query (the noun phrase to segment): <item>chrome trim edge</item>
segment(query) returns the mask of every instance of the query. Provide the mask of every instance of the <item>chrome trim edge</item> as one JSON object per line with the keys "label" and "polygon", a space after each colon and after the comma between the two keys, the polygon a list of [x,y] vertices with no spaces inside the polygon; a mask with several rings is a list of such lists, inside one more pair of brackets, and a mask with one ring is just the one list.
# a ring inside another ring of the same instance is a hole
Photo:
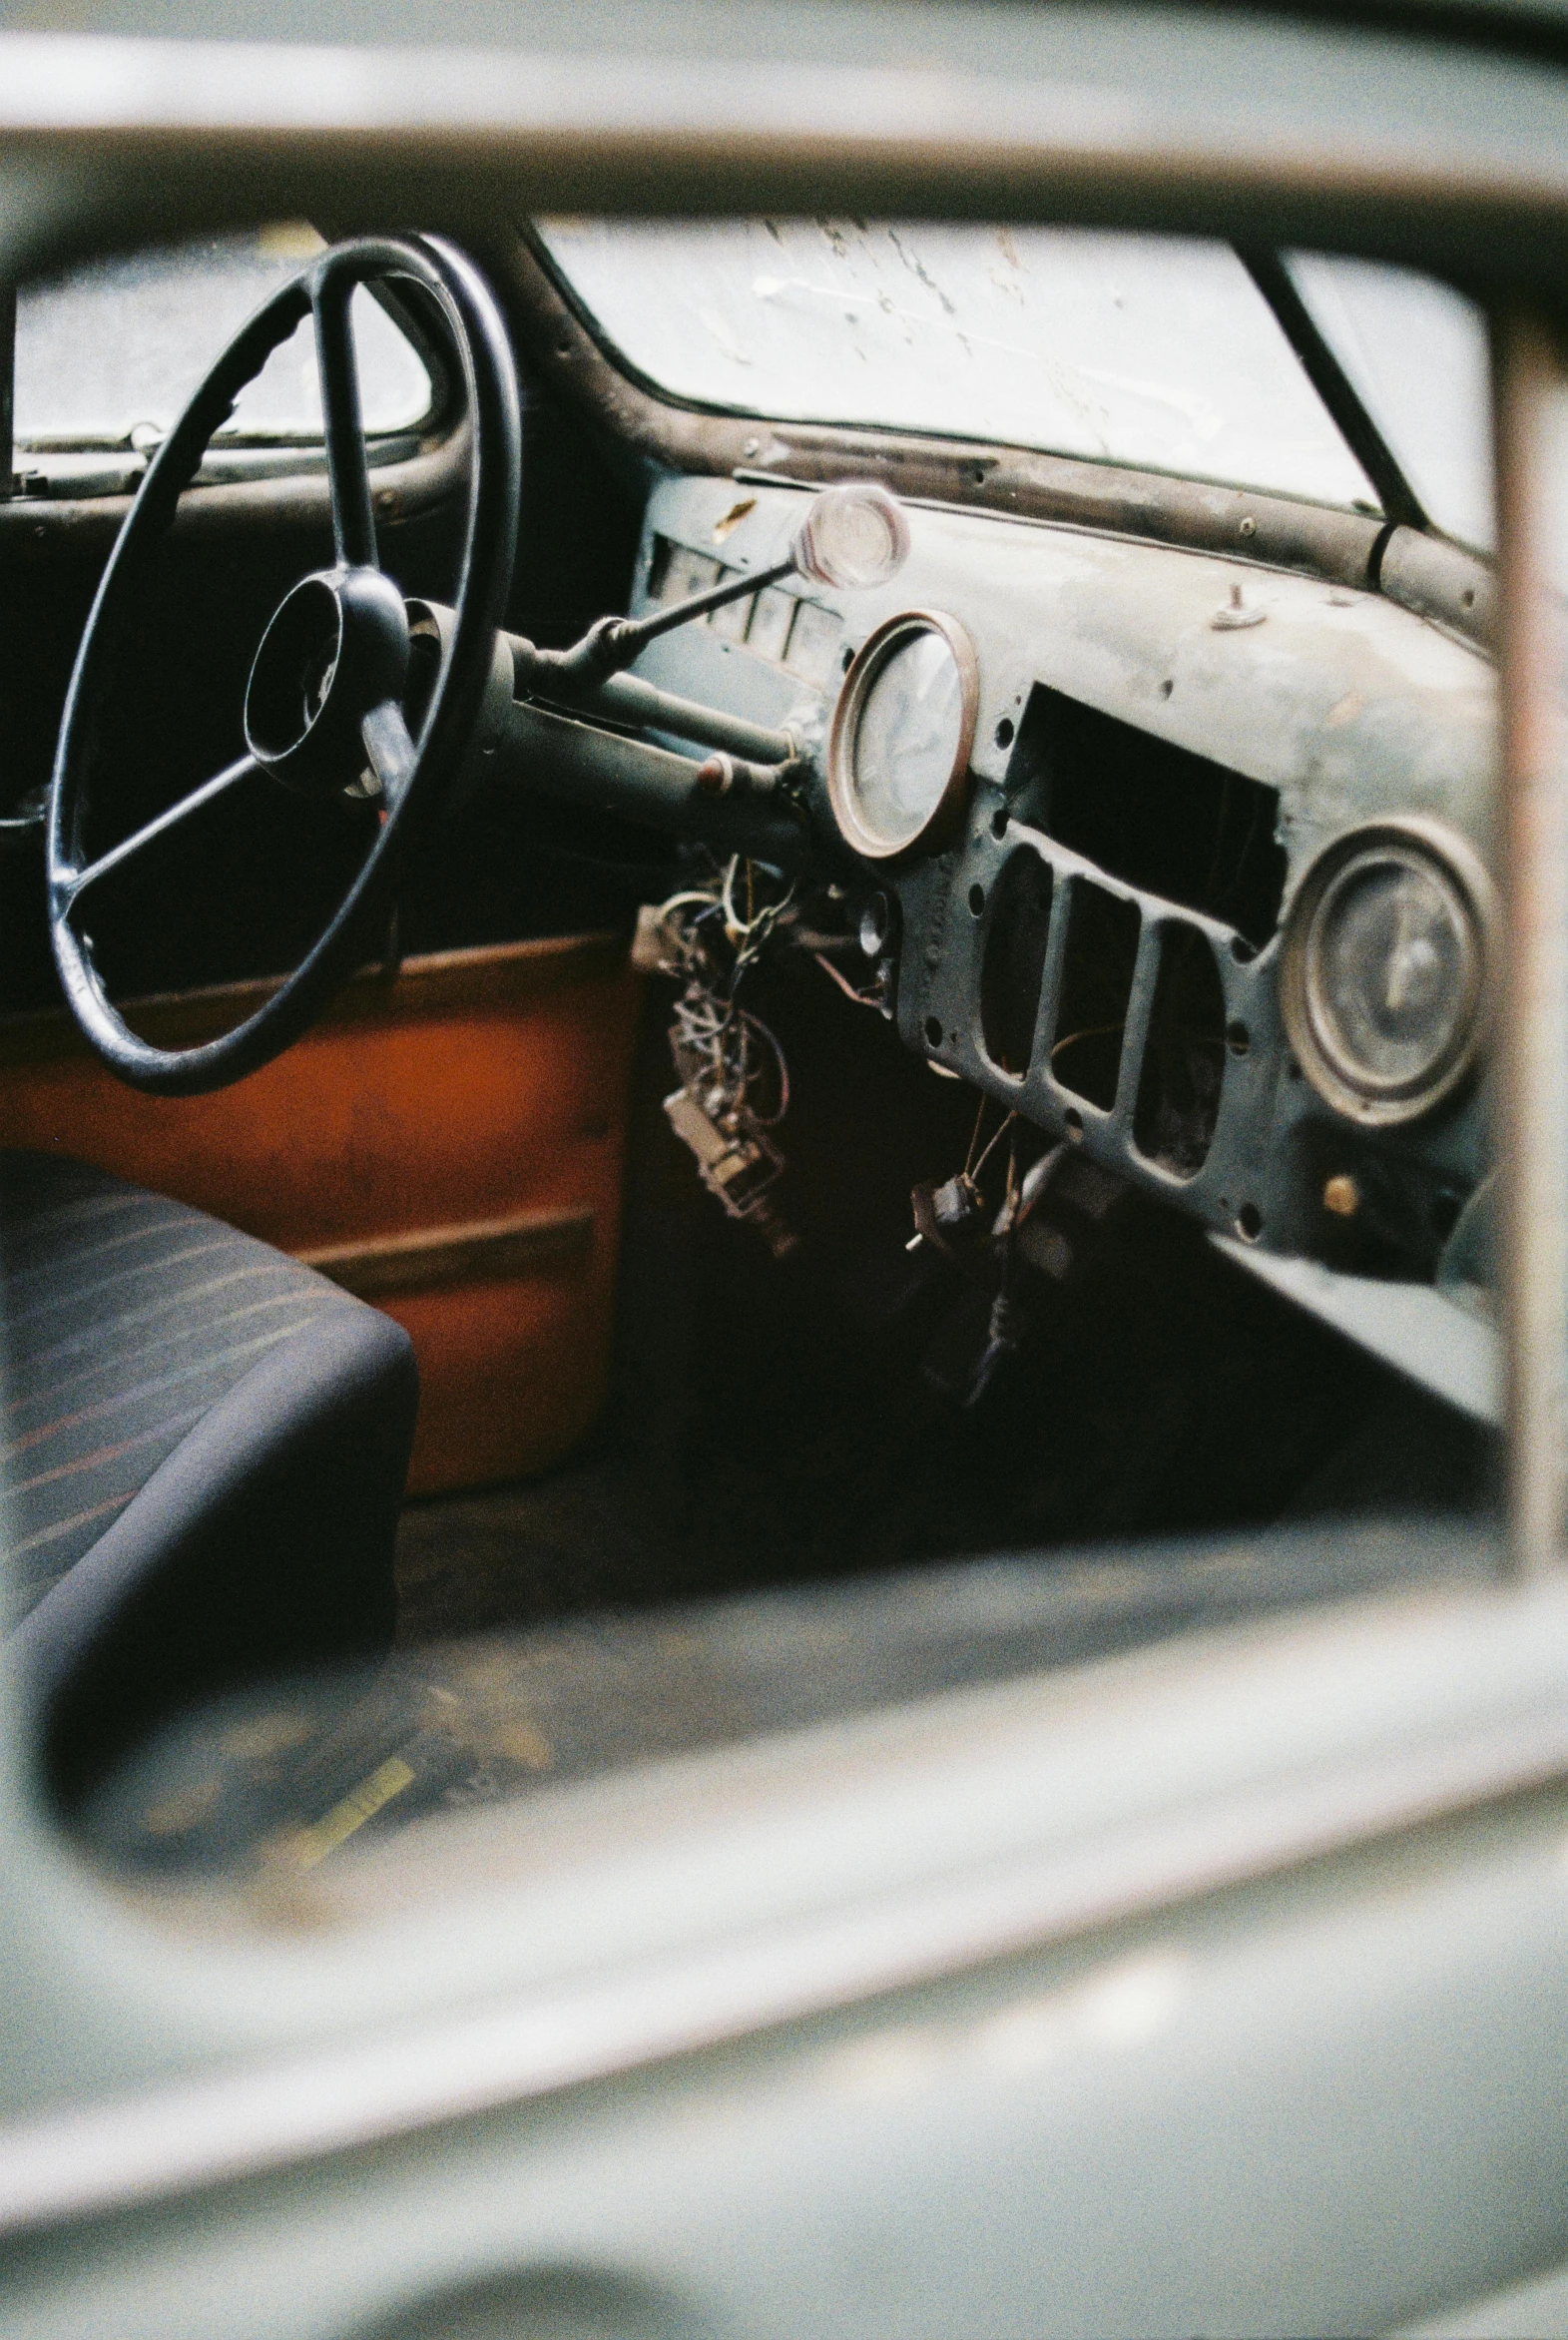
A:
{"label": "chrome trim edge", "polygon": [[1371,1771],[1348,1749],[1339,1768],[1300,1782],[1267,1782],[1232,1800],[1213,1799],[1174,1825],[1168,1812],[1149,1815],[1109,1842],[1027,1867],[1008,1860],[866,1906],[816,1917],[537,2001],[486,2008],[445,2023],[260,2065],[228,2065],[191,2078],[0,2128],[0,2237],[129,2208],[513,2106],[856,2004],[1159,1911],[1568,1778],[1568,1709],[1482,1723],[1460,1738],[1396,1752]]}

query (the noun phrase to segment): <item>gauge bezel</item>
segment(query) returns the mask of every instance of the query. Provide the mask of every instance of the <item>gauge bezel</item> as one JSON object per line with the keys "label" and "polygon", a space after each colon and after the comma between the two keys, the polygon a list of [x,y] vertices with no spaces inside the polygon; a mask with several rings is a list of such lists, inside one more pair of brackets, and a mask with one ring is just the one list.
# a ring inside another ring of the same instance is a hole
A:
{"label": "gauge bezel", "polygon": [[[827,789],[832,812],[842,840],[861,859],[888,864],[943,848],[962,824],[978,717],[979,679],[977,655],[966,631],[956,619],[938,610],[914,609],[896,613],[877,626],[859,649],[845,677],[831,719],[827,757]],[[859,723],[873,687],[891,658],[912,639],[931,632],[944,639],[954,658],[960,680],[960,728],[952,767],[935,808],[915,835],[891,845],[871,831],[857,815],[853,762]]]}
{"label": "gauge bezel", "polygon": [[[1364,1126],[1390,1127],[1421,1118],[1454,1093],[1471,1073],[1488,1025],[1487,974],[1494,955],[1495,902],[1491,880],[1473,848],[1444,825],[1418,817],[1384,819],[1349,830],[1327,846],[1308,868],[1287,912],[1281,960],[1281,1005],[1287,1036],[1305,1074],[1319,1097],[1335,1111]],[[1415,1078],[1380,1080],[1354,1064],[1337,1042],[1322,994],[1320,957],[1315,947],[1333,902],[1359,871],[1388,862],[1418,865],[1435,877],[1457,902],[1464,941],[1463,993],[1452,1039],[1431,1065]]]}

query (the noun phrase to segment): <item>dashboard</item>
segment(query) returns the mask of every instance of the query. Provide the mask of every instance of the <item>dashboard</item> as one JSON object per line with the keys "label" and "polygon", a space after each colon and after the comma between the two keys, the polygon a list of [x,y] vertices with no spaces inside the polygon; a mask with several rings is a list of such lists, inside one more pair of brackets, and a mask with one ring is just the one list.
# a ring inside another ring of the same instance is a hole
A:
{"label": "dashboard", "polygon": [[[1485,653],[1384,597],[1247,561],[985,513],[909,506],[910,553],[891,584],[854,594],[777,582],[647,644],[635,671],[659,688],[795,736],[812,820],[905,1042],[1124,1181],[1173,1203],[1240,1250],[1393,1280],[1440,1281],[1487,1168],[1479,1085],[1493,921],[1486,871],[1496,755],[1496,681]],[[805,491],[744,477],[667,479],[652,493],[638,559],[634,613],[780,562],[799,521]]]}

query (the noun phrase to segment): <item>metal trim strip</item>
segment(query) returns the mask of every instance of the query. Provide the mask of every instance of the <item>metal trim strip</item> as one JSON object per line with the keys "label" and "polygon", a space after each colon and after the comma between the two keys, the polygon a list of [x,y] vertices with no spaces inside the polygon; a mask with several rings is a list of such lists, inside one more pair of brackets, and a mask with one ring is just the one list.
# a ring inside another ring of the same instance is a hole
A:
{"label": "metal trim strip", "polygon": [[1202,1803],[1173,1825],[1169,1812],[1144,1815],[1106,1841],[1063,1847],[1033,1868],[1008,1859],[856,1906],[813,1915],[542,1997],[473,2009],[445,2022],[256,2065],[231,2066],[0,2129],[0,2238],[283,2169],[304,2158],[366,2147],[624,2073],[1137,1918],[1558,1783],[1568,1777],[1568,1708],[1479,1721],[1466,1733],[1387,1753],[1370,1768],[1351,1749],[1338,1769],[1255,1784],[1239,1796]]}

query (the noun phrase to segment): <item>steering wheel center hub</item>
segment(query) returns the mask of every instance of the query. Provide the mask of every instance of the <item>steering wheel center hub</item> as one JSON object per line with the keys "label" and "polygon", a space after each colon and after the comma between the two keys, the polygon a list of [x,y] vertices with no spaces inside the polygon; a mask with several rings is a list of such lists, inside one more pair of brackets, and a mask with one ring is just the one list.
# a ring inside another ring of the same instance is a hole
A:
{"label": "steering wheel center hub", "polygon": [[268,624],[256,655],[246,692],[245,731],[249,752],[277,779],[311,793],[355,793],[365,759],[359,726],[373,707],[401,698],[409,662],[409,625],[403,599],[395,585],[378,570],[349,567],[314,573],[290,589]]}

